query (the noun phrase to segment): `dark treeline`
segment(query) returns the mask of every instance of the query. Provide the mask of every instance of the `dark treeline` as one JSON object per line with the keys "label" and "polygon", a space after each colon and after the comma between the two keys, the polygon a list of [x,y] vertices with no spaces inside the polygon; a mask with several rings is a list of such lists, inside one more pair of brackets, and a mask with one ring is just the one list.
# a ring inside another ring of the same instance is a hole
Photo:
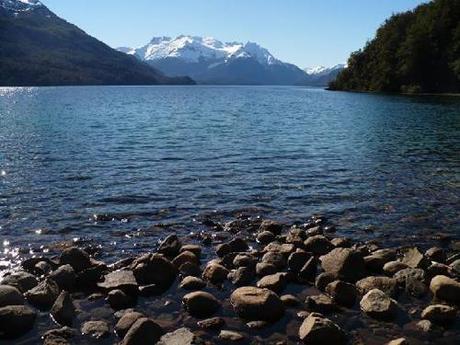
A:
{"label": "dark treeline", "polygon": [[434,0],[428,3],[418,6],[415,10],[394,15],[383,24],[378,30],[375,38],[366,44],[363,49],[353,53],[349,59],[347,69],[340,73],[335,82],[330,83],[330,89],[335,90],[418,93],[460,93],[460,0]]}

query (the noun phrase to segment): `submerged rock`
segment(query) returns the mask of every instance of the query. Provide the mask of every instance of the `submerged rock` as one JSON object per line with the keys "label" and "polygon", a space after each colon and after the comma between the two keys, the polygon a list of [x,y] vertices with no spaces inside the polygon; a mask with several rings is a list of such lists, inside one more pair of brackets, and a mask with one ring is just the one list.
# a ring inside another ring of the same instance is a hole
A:
{"label": "submerged rock", "polygon": [[278,295],[268,289],[263,289],[252,287],[241,287],[234,291],[230,297],[230,301],[236,313],[242,318],[251,321],[276,321],[284,315],[284,306]]}

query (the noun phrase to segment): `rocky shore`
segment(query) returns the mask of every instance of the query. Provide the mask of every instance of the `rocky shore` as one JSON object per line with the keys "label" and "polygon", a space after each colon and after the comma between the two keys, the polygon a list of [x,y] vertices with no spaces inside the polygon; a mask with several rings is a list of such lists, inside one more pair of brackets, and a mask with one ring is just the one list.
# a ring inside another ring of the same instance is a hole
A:
{"label": "rocky shore", "polygon": [[460,305],[460,244],[452,240],[447,247],[418,248],[412,243],[396,248],[387,248],[373,241],[364,243],[337,236],[335,228],[322,217],[312,217],[305,222],[292,225],[258,218],[242,217],[223,224],[206,220],[209,231],[198,238],[181,237],[171,233],[158,244],[153,243],[151,251],[113,263],[101,262],[89,248],[69,247],[56,256],[30,258],[22,262],[22,269],[6,274],[0,282],[0,339],[6,343],[35,343],[38,336],[45,345],[86,344],[112,344],[133,345],[150,344],[173,345],[202,344],[385,344],[460,343],[460,329],[457,309]]}

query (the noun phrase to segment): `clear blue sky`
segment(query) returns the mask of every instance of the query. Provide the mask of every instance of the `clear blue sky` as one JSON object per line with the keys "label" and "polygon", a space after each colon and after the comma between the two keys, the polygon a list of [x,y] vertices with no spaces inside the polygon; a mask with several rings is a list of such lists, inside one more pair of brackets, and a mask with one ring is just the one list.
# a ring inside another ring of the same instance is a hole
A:
{"label": "clear blue sky", "polygon": [[41,1],[57,14],[113,47],[124,46],[138,47],[144,45],[154,36],[176,36],[182,34],[212,36],[223,41],[254,41],[269,49],[274,55],[282,60],[304,67],[323,65],[327,66],[345,62],[351,52],[362,47],[367,40],[372,38],[379,25],[393,13],[411,9],[426,1],[418,0],[129,0],[43,0]]}

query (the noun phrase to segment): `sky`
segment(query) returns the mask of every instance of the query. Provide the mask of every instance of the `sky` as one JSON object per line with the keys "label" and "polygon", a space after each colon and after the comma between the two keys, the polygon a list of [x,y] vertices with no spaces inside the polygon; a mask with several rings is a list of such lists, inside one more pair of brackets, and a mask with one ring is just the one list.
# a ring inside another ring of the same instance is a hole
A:
{"label": "sky", "polygon": [[392,14],[411,9],[426,1],[418,0],[130,0],[42,0],[53,12],[79,27],[91,35],[114,47],[126,46],[131,47],[139,47],[147,44],[153,36],[177,36],[182,34],[214,37],[222,41],[256,42],[266,48],[277,58],[297,65],[302,68],[321,65],[328,66],[346,62],[350,53],[360,48],[373,37],[378,27]]}

